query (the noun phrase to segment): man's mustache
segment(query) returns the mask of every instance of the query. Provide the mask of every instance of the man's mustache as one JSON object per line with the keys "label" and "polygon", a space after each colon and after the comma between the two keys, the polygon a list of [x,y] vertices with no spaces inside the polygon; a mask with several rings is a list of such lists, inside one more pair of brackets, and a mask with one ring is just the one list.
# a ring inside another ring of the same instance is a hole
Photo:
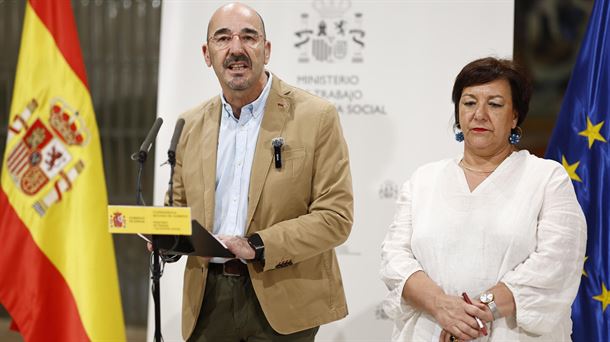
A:
{"label": "man's mustache", "polygon": [[228,68],[231,63],[240,62],[245,62],[249,67],[251,64],[251,62],[249,58],[245,55],[231,55],[224,61],[223,66],[223,67]]}

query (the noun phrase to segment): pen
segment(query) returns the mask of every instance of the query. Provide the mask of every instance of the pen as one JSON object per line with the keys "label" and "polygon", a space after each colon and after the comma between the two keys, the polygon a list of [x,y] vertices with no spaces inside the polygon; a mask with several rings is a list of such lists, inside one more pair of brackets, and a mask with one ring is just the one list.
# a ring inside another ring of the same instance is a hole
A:
{"label": "pen", "polygon": [[[486,327],[478,317],[474,316],[475,319],[479,327],[479,330],[484,334],[482,335],[487,336],[487,331]],[[462,296],[466,303],[473,305],[470,299],[466,293],[464,292],[463,291]]]}

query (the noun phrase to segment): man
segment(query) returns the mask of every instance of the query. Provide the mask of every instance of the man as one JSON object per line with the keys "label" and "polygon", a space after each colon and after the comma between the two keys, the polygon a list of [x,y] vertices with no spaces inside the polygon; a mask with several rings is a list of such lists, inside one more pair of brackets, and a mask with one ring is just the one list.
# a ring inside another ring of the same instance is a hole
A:
{"label": "man", "polygon": [[286,84],[264,69],[270,58],[271,44],[266,39],[263,20],[257,12],[242,4],[234,3],[220,7],[209,21],[207,42],[202,48],[207,66],[213,68],[223,93],[182,115],[186,123],[178,149],[174,183],[174,200],[179,205],[191,207],[193,217],[220,237],[237,258],[231,259],[189,257],[184,276],[182,330],[184,338],[191,341],[313,341],[319,325],[347,316],[346,301],[334,248],[346,240],[351,229],[353,217],[353,199],[348,153],[335,108],[328,102]]}

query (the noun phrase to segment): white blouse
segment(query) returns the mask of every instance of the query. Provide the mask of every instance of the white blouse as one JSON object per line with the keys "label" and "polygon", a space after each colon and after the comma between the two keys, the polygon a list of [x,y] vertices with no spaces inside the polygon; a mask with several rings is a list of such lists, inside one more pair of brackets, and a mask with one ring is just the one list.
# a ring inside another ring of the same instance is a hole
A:
{"label": "white blouse", "polygon": [[478,340],[491,341],[569,340],[572,328],[571,305],[576,295],[582,272],[586,240],[586,222],[575,195],[571,180],[562,166],[554,161],[539,158],[526,151],[519,151],[512,154],[471,193],[465,177],[458,163],[461,158],[444,160],[420,167],[402,187],[394,220],[382,245],[382,263],[380,275],[390,291],[383,303],[384,310],[395,322],[392,341],[438,341],[441,328],[433,317],[406,304],[400,295],[407,280],[415,271],[422,270],[448,294],[459,296],[464,291],[473,299],[499,282],[503,282],[512,292],[516,305],[516,317],[504,317],[494,321],[491,334]]}

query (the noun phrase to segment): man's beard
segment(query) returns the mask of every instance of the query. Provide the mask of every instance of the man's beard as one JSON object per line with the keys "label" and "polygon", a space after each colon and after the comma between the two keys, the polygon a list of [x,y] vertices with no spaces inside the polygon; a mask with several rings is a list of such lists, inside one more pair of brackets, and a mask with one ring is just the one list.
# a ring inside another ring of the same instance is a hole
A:
{"label": "man's beard", "polygon": [[230,80],[228,83],[229,88],[233,90],[245,90],[249,88],[252,84],[252,80],[250,79],[245,79],[245,77],[241,77],[239,78],[241,82],[235,82],[234,80]]}
{"label": "man's beard", "polygon": [[[244,62],[249,69],[252,70],[252,65],[251,61],[249,57],[245,55],[230,55],[223,63],[224,68],[228,69],[231,63],[238,62]],[[252,84],[252,79],[247,79],[244,77],[237,77],[242,82],[236,82],[231,79],[228,83],[229,88],[233,90],[244,90],[249,88]]]}

